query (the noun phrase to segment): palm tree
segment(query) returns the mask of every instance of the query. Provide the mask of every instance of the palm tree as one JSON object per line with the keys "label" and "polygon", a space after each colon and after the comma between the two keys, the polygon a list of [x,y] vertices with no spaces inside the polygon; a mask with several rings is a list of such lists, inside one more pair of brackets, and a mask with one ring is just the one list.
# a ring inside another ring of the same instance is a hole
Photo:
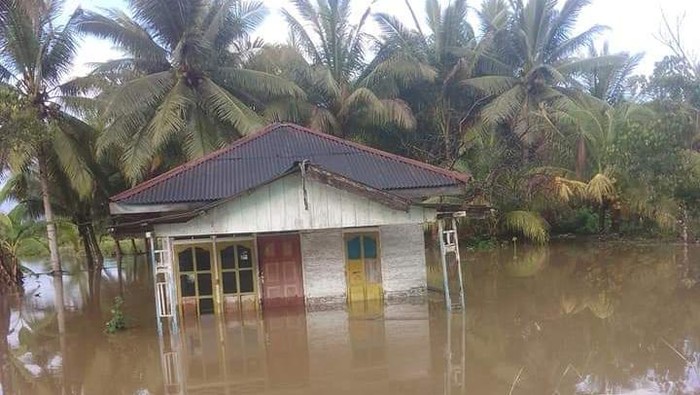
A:
{"label": "palm tree", "polygon": [[456,152],[455,142],[460,138],[465,121],[473,117],[469,108],[474,108],[476,104],[474,98],[466,94],[458,82],[473,75],[479,59],[475,54],[482,47],[477,43],[473,29],[467,20],[468,7],[466,0],[458,0],[443,8],[437,0],[427,0],[425,4],[426,12],[426,30],[418,22],[415,12],[409,2],[405,1],[406,6],[413,18],[413,25],[409,27],[396,17],[388,14],[376,14],[375,18],[382,31],[378,59],[394,59],[398,61],[411,63],[415,69],[434,73],[437,78],[427,83],[419,83],[402,92],[417,112],[421,133],[434,132],[422,146],[424,150],[442,149],[438,155],[447,165],[451,165]]}
{"label": "palm tree", "polygon": [[498,65],[497,69],[509,72],[486,75],[468,79],[465,83],[483,93],[489,102],[480,113],[487,123],[494,125],[505,124],[523,143],[523,159],[527,160],[531,149],[542,141],[538,133],[540,125],[531,115],[552,108],[564,108],[570,105],[571,88],[579,85],[575,76],[602,64],[606,64],[617,57],[576,57],[577,52],[591,44],[592,40],[604,30],[602,26],[596,25],[577,35],[573,34],[579,14],[591,0],[566,0],[560,9],[556,9],[558,0],[531,0],[526,3],[522,0],[513,0],[512,5],[512,16],[505,33],[507,38],[500,41],[501,45],[495,47],[486,54],[491,63]]}
{"label": "palm tree", "polygon": [[0,3],[0,88],[3,96],[11,101],[8,117],[0,117],[0,129],[14,137],[12,144],[4,145],[5,151],[1,156],[3,167],[9,166],[14,170],[31,167],[36,169],[39,181],[49,246],[51,268],[57,274],[61,269],[50,187],[51,174],[48,164],[48,156],[54,156],[69,175],[68,179],[73,187],[84,195],[89,194],[92,189],[92,176],[82,154],[81,137],[90,132],[90,128],[67,110],[73,110],[80,99],[65,93],[61,80],[71,68],[76,48],[77,24],[82,11],[78,10],[70,15],[64,25],[56,25],[62,10],[63,2],[59,0],[33,0],[29,1],[5,0]]}
{"label": "palm tree", "polygon": [[[264,121],[255,111],[264,108],[264,101],[273,98],[303,98],[304,94],[295,84],[274,75],[244,68],[243,63],[249,52],[250,34],[264,18],[266,11],[262,3],[237,0],[174,0],[130,0],[129,5],[133,18],[117,8],[102,13],[86,12],[80,17],[80,31],[111,40],[126,57],[100,64],[93,73],[75,84],[76,89],[85,91],[96,87],[103,92],[99,97],[107,124],[99,142],[100,154],[115,147],[120,153],[120,161],[128,179],[133,183],[155,171],[163,161],[174,156],[186,159],[198,157],[262,126]],[[106,76],[118,86],[111,88],[94,84]]]}
{"label": "palm tree", "polygon": [[[599,228],[602,233],[605,229],[605,217],[608,210],[612,210],[614,216],[618,216],[622,200],[645,201],[631,196],[621,196],[624,192],[619,185],[621,181],[636,191],[632,195],[649,197],[643,185],[634,179],[637,175],[627,173],[626,169],[618,165],[621,153],[615,146],[620,134],[634,126],[652,123],[656,118],[656,114],[648,107],[633,103],[619,103],[614,106],[592,96],[580,96],[575,100],[576,105],[571,107],[566,111],[556,111],[551,113],[552,120],[548,124],[557,129],[559,135],[563,135],[572,140],[567,144],[575,148],[574,173],[565,169],[549,168],[534,169],[532,173],[540,176],[545,175],[552,182],[542,184],[563,202],[568,203],[574,200],[597,207],[599,211]],[[646,215],[653,211],[647,202],[643,204],[636,203],[630,209],[635,212]],[[665,212],[654,220],[664,221],[667,216]]]}
{"label": "palm tree", "polygon": [[[613,105],[622,101],[630,86],[629,81],[632,74],[642,59],[643,55],[642,53],[632,55],[625,53],[619,54],[620,59],[605,65],[597,66],[583,74],[582,78],[584,86],[590,95]],[[610,54],[608,45],[606,42],[601,51],[597,51],[594,46],[590,46],[589,57],[593,58],[600,57],[608,57]]]}
{"label": "palm tree", "polygon": [[17,278],[21,278],[21,269],[18,259],[25,254],[44,249],[45,247],[41,240],[41,231],[45,226],[42,222],[37,222],[30,216],[26,207],[20,204],[15,206],[8,214],[0,213],[0,249],[4,254],[6,268],[10,274]]}
{"label": "palm tree", "polygon": [[[262,54],[264,61],[254,59],[255,66],[285,76],[298,83],[307,93],[308,100],[276,101],[267,106],[266,113],[269,118],[276,120],[289,120],[305,124],[315,129],[342,136],[371,137],[372,133],[385,126],[392,125],[405,129],[415,128],[415,120],[407,104],[398,98],[398,87],[416,78],[433,78],[433,70],[415,69],[412,65],[388,60],[366,64],[364,60],[369,39],[365,24],[372,10],[368,7],[356,23],[351,22],[350,0],[318,0],[314,3],[310,0],[293,0],[293,5],[299,17],[293,15],[291,11],[285,9],[283,13],[290,27],[290,45],[295,51],[287,47],[269,48],[267,54]],[[275,60],[279,55],[286,61]]]}
{"label": "palm tree", "polygon": [[[106,205],[109,194],[116,191],[112,184],[113,178],[108,169],[101,166],[95,166],[96,176],[100,181],[94,184],[104,186],[95,189],[89,199],[79,195],[70,185],[68,174],[60,165],[55,155],[50,154],[47,160],[47,165],[52,175],[49,181],[49,189],[51,193],[51,203],[56,218],[55,222],[60,232],[58,240],[59,246],[71,246],[75,252],[79,251],[81,241],[85,254],[88,271],[101,270],[104,260],[103,255],[99,247],[98,236],[96,229],[107,216]],[[9,200],[16,201],[23,207],[27,216],[37,221],[40,214],[41,200],[37,198],[39,187],[35,169],[28,168],[21,171],[15,171],[8,177],[0,191],[0,202]],[[90,140],[85,140],[84,145],[90,145]]]}

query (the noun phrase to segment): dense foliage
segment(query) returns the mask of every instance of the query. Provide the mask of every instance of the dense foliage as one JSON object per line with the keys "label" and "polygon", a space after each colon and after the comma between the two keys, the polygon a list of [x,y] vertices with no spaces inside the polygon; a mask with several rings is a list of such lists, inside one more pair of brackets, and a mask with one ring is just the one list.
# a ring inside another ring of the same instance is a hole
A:
{"label": "dense foliage", "polygon": [[[578,17],[590,0],[487,0],[480,4],[457,0],[445,5],[436,0],[426,0],[423,14],[407,1],[398,3],[414,17],[408,22],[366,8],[356,19],[349,0],[292,0],[284,11],[290,38],[285,44],[267,44],[252,36],[267,12],[263,3],[243,0],[130,0],[128,10],[64,11],[60,0],[0,1],[0,164],[11,177],[2,195],[26,204],[28,214],[45,217],[51,242],[53,212],[76,226],[90,261],[101,264],[99,240],[107,225],[107,196],[213,150],[271,122],[291,121],[441,166],[471,173],[473,179],[466,204],[493,206],[494,217],[469,226],[472,235],[481,239],[521,236],[536,242],[547,242],[551,232],[594,233],[643,233],[693,239],[700,212],[700,63],[689,57],[674,29],[668,27],[669,56],[659,61],[652,76],[634,76],[634,70],[642,55],[611,54],[604,42],[605,26],[579,26]],[[67,81],[80,35],[91,35],[110,41],[124,57],[97,65],[89,75]],[[378,25],[378,36],[371,35],[370,23]]]}

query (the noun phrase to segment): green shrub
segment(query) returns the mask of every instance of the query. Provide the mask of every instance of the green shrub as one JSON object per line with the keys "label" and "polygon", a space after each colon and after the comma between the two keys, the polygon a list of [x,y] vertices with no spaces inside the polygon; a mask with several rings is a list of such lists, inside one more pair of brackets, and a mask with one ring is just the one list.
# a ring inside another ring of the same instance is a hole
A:
{"label": "green shrub", "polygon": [[115,297],[113,303],[111,310],[111,318],[106,324],[105,331],[110,334],[113,334],[119,331],[126,329],[126,320],[123,312],[121,308],[124,302],[121,297]]}
{"label": "green shrub", "polygon": [[598,233],[598,214],[594,212],[588,207],[578,208],[579,209],[568,210],[559,216],[553,224],[553,233],[560,234],[592,235]]}

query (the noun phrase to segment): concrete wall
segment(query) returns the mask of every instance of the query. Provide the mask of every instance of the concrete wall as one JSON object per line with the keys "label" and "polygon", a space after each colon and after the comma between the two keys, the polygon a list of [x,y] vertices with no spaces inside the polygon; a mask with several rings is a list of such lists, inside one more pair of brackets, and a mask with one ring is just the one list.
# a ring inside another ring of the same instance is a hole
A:
{"label": "concrete wall", "polygon": [[343,235],[341,229],[324,230],[303,232],[300,234],[305,296],[308,304],[331,303],[344,303],[346,296],[346,286]]}
{"label": "concrete wall", "polygon": [[425,294],[426,288],[426,267],[424,234],[422,224],[409,224],[405,225],[390,225],[380,227],[380,237],[383,284],[385,296],[389,298],[396,297],[402,297]]}
{"label": "concrete wall", "polygon": [[[409,296],[424,295],[426,288],[426,267],[423,230],[420,224],[400,225],[381,226],[377,228],[380,234],[380,245],[383,289],[387,298],[403,298]],[[301,246],[305,294],[309,305],[346,302],[346,289],[343,230],[339,229],[309,231],[301,233]],[[346,228],[345,232],[352,231]]]}

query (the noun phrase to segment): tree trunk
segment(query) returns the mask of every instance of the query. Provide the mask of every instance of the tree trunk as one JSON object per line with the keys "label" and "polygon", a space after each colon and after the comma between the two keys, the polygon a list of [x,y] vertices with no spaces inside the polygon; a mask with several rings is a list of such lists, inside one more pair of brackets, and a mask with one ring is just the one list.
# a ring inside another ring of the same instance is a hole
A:
{"label": "tree trunk", "polygon": [[[444,139],[445,159],[445,163],[449,164],[453,161],[452,150],[450,124],[449,114],[444,115],[443,123],[444,133]],[[445,106],[445,111],[447,111]]]}
{"label": "tree trunk", "polygon": [[585,139],[583,137],[579,137],[577,144],[577,148],[576,171],[576,175],[579,180],[583,179],[584,168],[585,168],[587,152],[586,151]]}
{"label": "tree trunk", "polygon": [[46,160],[43,154],[40,154],[38,159],[39,167],[39,178],[44,209],[44,215],[46,223],[47,236],[50,254],[50,262],[52,271],[54,275],[61,275],[62,268],[59,253],[56,226],[54,220],[54,216],[51,204],[51,193],[49,187],[49,178]]}
{"label": "tree trunk", "polygon": [[95,234],[94,227],[91,223],[88,226],[88,233],[92,247],[93,251],[93,255],[95,258],[96,267],[98,271],[102,269],[104,265],[104,257],[102,253],[100,248],[99,243]]}
{"label": "tree trunk", "polygon": [[10,322],[11,318],[10,297],[7,295],[0,295],[0,381],[2,384],[3,391],[8,394],[13,393],[13,376],[10,371],[11,367],[10,355],[8,343],[8,336],[10,332]]}
{"label": "tree trunk", "polygon": [[86,255],[86,262],[88,271],[91,272],[94,270],[94,258],[92,252],[89,235],[86,233],[88,232],[85,225],[79,225],[78,230],[83,243],[84,250]]}
{"label": "tree trunk", "polygon": [[115,257],[117,261],[117,262],[121,262],[121,260],[123,256],[123,252],[121,246],[120,241],[118,238],[114,238],[115,242]]}
{"label": "tree trunk", "polygon": [[689,236],[688,229],[688,223],[689,219],[687,207],[683,204],[681,208],[682,210],[681,231],[681,237],[682,239],[684,244],[687,245],[688,243]]}
{"label": "tree trunk", "polygon": [[605,231],[605,223],[606,217],[605,219],[606,213],[606,204],[602,203],[599,208],[599,233],[604,235]]}
{"label": "tree trunk", "polygon": [[100,316],[101,312],[100,308],[101,304],[101,286],[102,274],[100,269],[93,272],[88,273],[89,289],[89,295],[88,304],[89,310],[93,316],[98,317]]}
{"label": "tree trunk", "polygon": [[132,252],[133,255],[137,255],[141,253],[140,252],[138,249],[134,238],[131,238]]}
{"label": "tree trunk", "polygon": [[611,229],[613,233],[618,234],[619,234],[620,230],[621,215],[621,211],[619,202],[617,202],[612,205],[611,212]]}
{"label": "tree trunk", "polygon": [[54,275],[53,283],[54,287],[54,303],[57,316],[58,325],[58,329],[60,337],[61,342],[63,343],[65,338],[61,335],[65,335],[65,317],[64,294],[64,290],[63,277],[59,272]]}
{"label": "tree trunk", "polygon": [[[123,274],[123,264],[121,254],[117,257],[117,272],[118,280],[119,292],[119,296],[123,298],[124,296]],[[118,246],[118,242],[117,240],[117,244]]]}

